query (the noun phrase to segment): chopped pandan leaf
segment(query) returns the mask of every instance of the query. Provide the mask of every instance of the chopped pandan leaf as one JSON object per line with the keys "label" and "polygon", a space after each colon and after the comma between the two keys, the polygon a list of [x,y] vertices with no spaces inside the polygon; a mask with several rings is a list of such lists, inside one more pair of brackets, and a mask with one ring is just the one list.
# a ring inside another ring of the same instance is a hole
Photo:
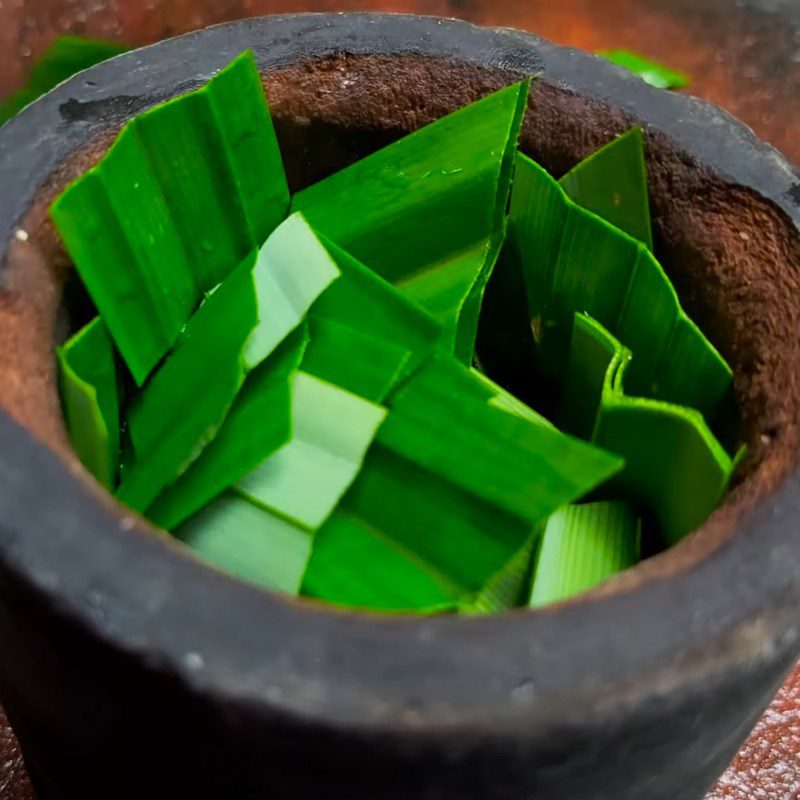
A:
{"label": "chopped pandan leaf", "polygon": [[621,49],[601,50],[598,55],[629,70],[638,75],[647,83],[657,88],[668,89],[682,89],[687,87],[690,82],[688,75],[647,58],[634,52]]}
{"label": "chopped pandan leaf", "polygon": [[430,614],[455,611],[464,589],[448,577],[448,567],[441,569],[398,541],[393,540],[391,534],[372,527],[352,514],[340,508],[314,536],[311,554],[301,586],[301,594],[333,604],[376,611],[425,613]]}
{"label": "chopped pandan leaf", "polygon": [[175,536],[191,548],[205,561],[239,578],[264,588],[294,595],[298,592],[311,547],[311,535],[305,530],[254,505],[230,490],[217,498],[174,532]]}
{"label": "chopped pandan leaf", "polygon": [[165,487],[177,479],[215,436],[244,381],[246,374],[260,364],[303,319],[309,306],[340,274],[333,260],[299,213],[280,224],[257,254],[253,253],[209,296],[189,322],[171,354],[131,404],[127,421],[136,461],[127,471],[118,491],[118,498],[136,510],[145,510]]}
{"label": "chopped pandan leaf", "polygon": [[[353,369],[369,368],[373,374],[372,380],[378,382],[371,389],[380,389],[381,380],[387,381],[390,388],[417,370],[441,345],[443,333],[441,325],[429,314],[406,297],[397,289],[324,236],[321,240],[334,260],[342,276],[323,293],[310,310],[309,318],[312,330],[312,352],[315,347],[313,339],[314,330],[333,332],[331,322],[351,329],[351,336],[361,335],[373,341],[368,345],[373,351],[379,342],[386,350],[380,357],[385,371],[382,378],[378,371],[381,364],[363,365],[347,364],[348,361],[365,360],[355,352],[340,351],[339,364],[333,363],[335,340],[329,339],[324,345],[328,357],[327,374],[318,376],[359,393],[346,384],[353,379],[347,375]],[[318,351],[316,355],[309,351],[309,359],[315,358],[320,369],[319,358],[322,354]],[[401,364],[395,366],[394,360],[400,358],[400,351],[407,353]],[[378,402],[384,397],[361,395]],[[395,352],[393,357],[389,351],[391,347]],[[339,337],[344,335],[340,326]]]}
{"label": "chopped pandan leaf", "polygon": [[574,312],[587,312],[637,356],[626,378],[631,393],[695,408],[713,425],[722,404],[730,399],[731,370],[707,339],[687,317],[666,274],[647,247],[572,201],[544,168],[519,153],[511,201],[507,254],[524,276],[527,288],[529,317],[537,347],[537,361],[543,374],[560,385],[568,358]]}
{"label": "chopped pandan leaf", "polygon": [[366,457],[362,471],[336,511],[317,533],[302,588],[305,594],[336,603],[377,609],[428,611],[472,604],[528,542],[539,524],[562,505],[578,498],[621,469],[621,460],[551,429],[489,405],[486,391],[466,394],[453,403],[453,378],[443,361],[462,371],[463,380],[486,389],[474,376],[451,358],[438,357],[426,364],[390,397],[390,411]]}
{"label": "chopped pandan leaf", "polygon": [[[273,282],[259,281],[259,298],[266,311],[266,321],[274,326],[260,335],[252,335],[250,339],[267,345],[281,337],[305,307],[311,306],[307,318],[311,338],[302,358],[303,371],[368,400],[381,403],[395,385],[407,377],[433,353],[441,337],[441,327],[432,317],[409,301],[400,292],[327,240],[308,239],[312,248],[324,247],[342,273],[320,293],[318,288],[307,294],[328,273],[326,269],[310,270],[315,260],[286,238],[286,247],[263,255],[259,262],[272,267],[266,271]],[[290,372],[279,368],[279,381],[273,373],[277,353],[249,377],[216,438],[175,484],[166,489],[147,512],[151,520],[170,530],[227,487],[233,485],[289,441]],[[298,212],[282,225],[279,232],[303,219]],[[253,432],[261,417],[271,422],[257,436]],[[295,257],[307,260],[306,270],[293,267]],[[284,303],[286,297],[296,298],[293,303]],[[312,305],[312,294],[320,294]],[[270,240],[271,246],[279,231]]]}
{"label": "chopped pandan leaf", "polygon": [[536,607],[566,599],[595,587],[614,575],[636,564],[641,558],[641,542],[640,521],[631,507],[623,502],[598,502],[579,505],[568,506],[558,511],[549,519],[538,550],[529,605]]}
{"label": "chopped pandan leaf", "polygon": [[733,464],[699,412],[686,407],[623,394],[627,366],[637,359],[598,323],[586,315],[576,314],[565,393],[565,415],[569,430],[624,458],[626,467],[608,486],[609,491],[652,513],[666,542],[673,544],[704,521],[717,505],[729,481]]}
{"label": "chopped pandan leaf", "polygon": [[311,317],[309,321],[310,327],[310,344],[303,360],[303,371],[361,397],[379,404],[383,402],[394,386],[401,380],[403,372],[411,357],[411,351],[384,341],[332,319]]}
{"label": "chopped pandan leaf", "polygon": [[148,519],[166,529],[172,530],[257,466],[290,440],[292,434],[291,391],[293,375],[299,367],[309,342],[307,326],[302,325],[288,336],[268,358],[248,375],[216,436],[178,479],[164,490],[147,510]]}
{"label": "chopped pandan leaf", "polygon": [[108,331],[100,318],[95,318],[56,351],[60,370],[60,384],[65,420],[72,444],[79,459],[94,477],[109,489],[113,489],[116,483],[119,463],[120,440],[119,433],[119,404],[114,350]]}
{"label": "chopped pandan leaf", "polygon": [[634,127],[585,159],[559,180],[559,184],[573,201],[640,241],[652,250],[652,237],[648,195],[647,173],[645,160],[642,128]]}
{"label": "chopped pandan leaf", "polygon": [[305,213],[313,226],[423,306],[446,325],[449,346],[464,363],[471,360],[481,298],[504,236],[505,213],[516,144],[529,87],[526,81],[494,93],[419,130],[293,196],[292,207]]}
{"label": "chopped pandan leaf", "polygon": [[251,52],[243,54],[200,89],[156,107],[128,123],[104,158],[63,192],[51,207],[51,215],[82,279],[133,376],[139,386],[176,341],[203,294],[225,279],[250,251],[258,248],[286,215],[289,203],[288,190],[278,147],[261,81]]}
{"label": "chopped pandan leaf", "polygon": [[51,43],[35,64],[25,86],[0,103],[0,125],[12,118],[25,107],[61,83],[79,72],[127,51],[129,47],[117,43],[74,36],[61,36]]}
{"label": "chopped pandan leaf", "polygon": [[291,404],[292,436],[286,444],[237,482],[236,489],[248,499],[310,530],[316,530],[332,512],[360,470],[364,455],[386,415],[386,409],[299,370],[293,376]]}
{"label": "chopped pandan leaf", "polygon": [[496,574],[492,576],[474,600],[461,604],[458,610],[461,614],[476,615],[498,613],[507,609],[527,604],[527,597],[522,596],[524,592],[529,591],[531,577],[532,557],[539,546],[542,530],[536,530],[519,550]]}

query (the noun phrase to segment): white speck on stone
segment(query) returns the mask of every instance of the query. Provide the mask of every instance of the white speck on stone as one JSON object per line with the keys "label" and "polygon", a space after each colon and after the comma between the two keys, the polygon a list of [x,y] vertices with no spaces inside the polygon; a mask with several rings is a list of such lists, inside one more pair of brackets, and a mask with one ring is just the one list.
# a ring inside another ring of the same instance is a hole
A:
{"label": "white speck on stone", "polygon": [[121,519],[120,524],[121,529],[125,531],[129,531],[133,529],[136,523],[135,517],[131,516],[126,516]]}
{"label": "white speck on stone", "polygon": [[534,684],[532,680],[526,680],[511,691],[511,697],[514,702],[522,703],[529,702],[534,698],[536,693]]}
{"label": "white speck on stone", "polygon": [[183,662],[186,668],[192,671],[198,671],[203,669],[205,665],[204,658],[198,652],[188,652],[183,657]]}
{"label": "white speck on stone", "polygon": [[743,231],[742,230],[739,234],[740,238],[744,241],[748,241],[750,240],[750,236],[747,232]]}
{"label": "white speck on stone", "polygon": [[26,242],[29,238],[28,232],[20,228],[15,231],[15,238],[19,241]]}

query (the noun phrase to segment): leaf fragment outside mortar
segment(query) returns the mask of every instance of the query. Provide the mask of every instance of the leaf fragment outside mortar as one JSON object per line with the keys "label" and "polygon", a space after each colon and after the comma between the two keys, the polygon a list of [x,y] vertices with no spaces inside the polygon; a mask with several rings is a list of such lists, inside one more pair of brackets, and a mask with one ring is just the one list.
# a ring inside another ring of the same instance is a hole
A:
{"label": "leaf fragment outside mortar", "polygon": [[77,36],[59,36],[51,43],[35,63],[25,86],[0,103],[0,126],[12,118],[29,104],[75,74],[123,53],[131,49],[125,45],[113,42],[86,38]]}
{"label": "leaf fragment outside mortar", "polygon": [[655,88],[668,89],[682,89],[687,87],[690,82],[689,76],[684,73],[652,60],[632,51],[620,49],[602,50],[598,55],[620,66],[624,67],[640,77],[646,82]]}

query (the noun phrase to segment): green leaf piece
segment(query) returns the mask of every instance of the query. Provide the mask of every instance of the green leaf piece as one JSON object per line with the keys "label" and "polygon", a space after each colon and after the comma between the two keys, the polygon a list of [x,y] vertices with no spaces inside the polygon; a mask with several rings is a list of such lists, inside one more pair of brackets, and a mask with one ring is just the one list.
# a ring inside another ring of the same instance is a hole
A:
{"label": "green leaf piece", "polygon": [[[390,398],[390,411],[365,459],[364,468],[332,517],[318,531],[303,584],[303,593],[332,602],[376,609],[429,611],[472,603],[529,541],[538,524],[562,505],[578,498],[621,469],[621,460],[546,427],[489,405],[487,386],[449,356],[433,358]],[[454,372],[460,371],[461,380],[477,387],[477,391],[453,402]]]}
{"label": "green leaf piece", "polygon": [[310,344],[303,360],[303,371],[324,381],[335,384],[348,392],[376,403],[382,403],[402,377],[411,356],[411,351],[377,338],[331,319],[310,316]]}
{"label": "green leaf piece", "polygon": [[673,544],[704,521],[717,505],[729,481],[733,466],[732,461],[716,439],[702,416],[694,409],[624,394],[624,383],[631,354],[598,323],[586,315],[576,314],[565,395],[565,418],[572,433],[586,436],[599,446],[624,457],[625,470],[609,484],[608,490],[654,515],[665,542]]}
{"label": "green leaf piece", "polygon": [[549,519],[539,546],[529,605],[536,607],[567,599],[597,586],[615,574],[636,564],[641,558],[641,538],[640,521],[631,507],[621,502],[599,502],[564,507],[558,511]]}
{"label": "green leaf piece", "polygon": [[[638,127],[613,140],[557,181],[516,149],[529,83],[508,86],[407,136],[290,198],[260,74],[248,51],[199,89],[156,107],[128,123],[103,160],[57,198],[50,213],[100,315],[57,351],[66,423],[81,460],[121,501],[172,533],[208,563],[261,588],[379,612],[484,614],[557,602],[596,586],[641,558],[641,518],[671,545],[707,519],[726,489],[735,462],[719,441],[734,447],[732,371],[681,307],[675,290],[652,252],[643,133]],[[117,374],[117,356],[133,378]]]}
{"label": "green leaf piece", "polygon": [[95,478],[109,489],[113,489],[116,483],[119,464],[120,441],[119,436],[119,403],[114,350],[108,331],[100,318],[95,318],[56,351],[59,365],[61,394],[67,430],[78,458]]}
{"label": "green leaf piece", "polygon": [[0,103],[0,125],[12,118],[28,105],[61,83],[79,72],[127,51],[129,47],[117,43],[74,36],[60,36],[51,43],[35,64],[25,86]]}
{"label": "green leaf piece", "polygon": [[286,444],[236,483],[238,491],[252,501],[310,530],[318,529],[336,506],[358,473],[367,450],[386,415],[386,409],[298,370],[293,376],[291,405],[292,437]]}
{"label": "green leaf piece", "polygon": [[200,454],[205,446],[214,438],[243,383],[247,373],[261,363],[304,318],[309,307],[340,274],[329,253],[300,215],[295,213],[274,231],[257,255],[253,252],[226,281],[211,293],[188,324],[169,357],[131,404],[127,421],[136,461],[119,486],[118,498],[136,510],[145,511],[165,487],[175,481]]}
{"label": "green leaf piece", "polygon": [[[321,235],[321,240],[343,277],[328,287],[310,309],[309,317],[313,341],[307,358],[316,362],[316,369],[321,369],[322,347],[327,351],[327,373],[318,376],[379,403],[386,395],[386,387],[390,388],[413,373],[443,344],[443,327],[428,313],[414,303],[400,291],[330,240]],[[347,362],[365,361],[368,355],[359,358],[357,350],[339,352],[338,359],[332,350],[343,345],[344,327],[349,328],[353,347],[359,346],[355,338],[360,337],[361,343],[374,353],[379,343],[384,351],[372,364],[357,364]],[[363,371],[359,380],[364,380],[364,368],[372,372],[370,394],[362,394],[354,389],[352,370]],[[334,334],[323,340],[320,333]],[[402,364],[395,363],[402,358]]]}
{"label": "green leaf piece", "polygon": [[[399,291],[330,242],[316,239],[299,213],[295,213],[274,232],[255,265],[258,306],[265,309],[258,327],[250,336],[247,352],[260,354],[274,345],[309,309],[307,318],[311,341],[302,341],[302,351],[290,344],[286,362],[277,353],[250,376],[215,439],[172,487],[167,488],[148,510],[148,517],[169,530],[197,511],[204,503],[245,476],[290,440],[290,373],[299,366],[293,358],[301,354],[303,371],[376,404],[433,353],[441,337],[441,328],[435,320],[404,297]],[[292,371],[279,365],[293,364]]]}
{"label": "green leaf piece", "polygon": [[227,277],[249,253],[260,246],[288,212],[289,196],[278,147],[261,81],[251,52],[243,54],[200,89],[156,107],[130,121],[103,159],[64,191],[50,208],[53,220],[122,357],[139,386],[176,341],[203,294]]}
{"label": "green leaf piece", "polygon": [[245,365],[251,370],[276,348],[283,339],[306,318],[307,313],[332,285],[338,284],[341,273],[327,246],[309,226],[302,214],[297,213],[290,216],[274,231],[258,254],[253,272],[255,294],[258,311],[258,324],[253,328],[244,353]]}
{"label": "green leaf piece", "polygon": [[543,530],[537,529],[520,549],[496,574],[492,576],[474,600],[459,605],[458,612],[467,615],[481,615],[498,613],[522,605],[527,605],[527,597],[522,595],[530,588],[532,560],[537,549]]}
{"label": "green leaf piece", "polygon": [[543,374],[560,385],[570,345],[574,312],[586,312],[637,355],[627,378],[630,393],[693,407],[713,425],[722,403],[729,400],[732,374],[727,364],[680,307],[676,293],[660,265],[647,247],[575,203],[543,168],[519,153],[510,209],[508,254],[523,275],[527,288],[529,319],[537,346],[537,361]]}
{"label": "green leaf piece", "polygon": [[302,325],[288,336],[268,358],[249,374],[216,435],[199,456],[178,479],[164,490],[147,510],[148,519],[166,529],[172,530],[244,476],[290,440],[292,434],[291,389],[293,375],[299,367],[309,341],[307,326]]}
{"label": "green leaf piece", "polygon": [[528,92],[527,81],[496,92],[421,129],[293,196],[292,209],[304,211],[312,226],[403,291],[445,323],[450,347],[463,362],[471,359],[480,301],[504,235],[504,219],[515,149]]}
{"label": "green leaf piece", "polygon": [[559,185],[572,200],[644,244],[652,251],[653,247],[649,206],[647,177],[642,128],[634,127],[585,159],[559,180]]}
{"label": "green leaf piece", "polygon": [[686,74],[649,59],[637,53],[622,49],[601,50],[598,55],[633,72],[641,77],[647,83],[657,88],[668,89],[683,89],[689,85],[690,79]]}
{"label": "green leaf piece", "polygon": [[232,575],[265,589],[297,595],[311,548],[311,535],[306,531],[254,505],[233,492],[225,492],[189,521],[175,531],[174,535],[192,549],[203,560]]}

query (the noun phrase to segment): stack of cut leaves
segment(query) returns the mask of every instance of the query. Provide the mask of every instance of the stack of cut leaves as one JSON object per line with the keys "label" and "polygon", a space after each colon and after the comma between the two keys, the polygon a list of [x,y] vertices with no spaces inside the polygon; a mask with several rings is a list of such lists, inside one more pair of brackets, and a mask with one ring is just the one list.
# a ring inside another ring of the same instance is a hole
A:
{"label": "stack of cut leaves", "polygon": [[[641,132],[633,131],[583,163],[559,183],[515,149],[529,86],[516,84],[461,109],[291,197],[262,84],[251,54],[245,53],[202,88],[153,109],[129,122],[103,160],[64,191],[51,214],[98,314],[57,350],[66,424],[81,461],[119,500],[173,534],[208,562],[263,587],[341,605],[391,611],[482,613],[563,599],[597,584],[640,560],[642,531],[672,544],[705,519],[724,492],[733,462],[713,433],[730,400],[731,371],[682,310],[665,274],[652,254]],[[551,385],[556,416],[549,420],[494,381],[513,361],[533,385]]]}

